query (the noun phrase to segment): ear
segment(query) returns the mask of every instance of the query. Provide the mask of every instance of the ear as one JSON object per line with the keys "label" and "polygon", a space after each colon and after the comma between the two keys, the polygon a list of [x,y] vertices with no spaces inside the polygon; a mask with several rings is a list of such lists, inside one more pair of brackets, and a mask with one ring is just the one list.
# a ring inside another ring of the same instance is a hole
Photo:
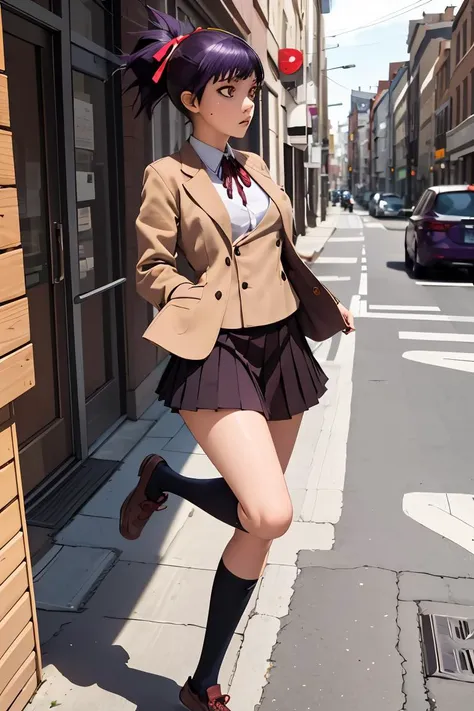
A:
{"label": "ear", "polygon": [[192,92],[188,91],[184,91],[181,95],[181,99],[182,103],[187,111],[195,114],[199,113],[199,103],[197,99]]}

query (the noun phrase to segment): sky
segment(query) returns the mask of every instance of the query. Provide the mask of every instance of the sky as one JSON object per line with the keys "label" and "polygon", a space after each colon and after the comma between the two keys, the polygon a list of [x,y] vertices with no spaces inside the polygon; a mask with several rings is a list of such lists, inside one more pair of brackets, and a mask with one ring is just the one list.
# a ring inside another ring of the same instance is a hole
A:
{"label": "sky", "polygon": [[[327,50],[328,69],[344,64],[355,64],[357,68],[345,70],[338,69],[328,72],[328,104],[343,102],[342,106],[329,108],[329,118],[335,130],[338,123],[346,123],[350,108],[350,89],[358,89],[375,92],[379,79],[388,79],[388,67],[390,62],[405,61],[408,57],[406,44],[409,20],[421,18],[423,13],[442,12],[448,4],[460,7],[462,0],[389,0],[365,0],[361,3],[357,0],[332,0],[332,11],[325,16],[326,46],[333,47],[339,43],[339,48]],[[336,37],[330,37],[345,30],[351,30],[375,22],[380,19],[398,12],[403,14],[371,28],[358,30]]]}

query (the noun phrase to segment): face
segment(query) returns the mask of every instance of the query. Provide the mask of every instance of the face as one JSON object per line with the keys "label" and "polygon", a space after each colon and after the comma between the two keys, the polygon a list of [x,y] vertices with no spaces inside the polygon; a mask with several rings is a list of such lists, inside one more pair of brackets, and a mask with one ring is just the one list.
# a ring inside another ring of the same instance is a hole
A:
{"label": "face", "polygon": [[192,98],[189,92],[184,92],[182,98],[185,105],[192,114],[220,133],[236,138],[243,138],[246,133],[254,114],[257,85],[256,78],[254,74],[247,79],[220,80],[216,82],[212,80],[207,84],[200,102],[196,99],[191,104]]}

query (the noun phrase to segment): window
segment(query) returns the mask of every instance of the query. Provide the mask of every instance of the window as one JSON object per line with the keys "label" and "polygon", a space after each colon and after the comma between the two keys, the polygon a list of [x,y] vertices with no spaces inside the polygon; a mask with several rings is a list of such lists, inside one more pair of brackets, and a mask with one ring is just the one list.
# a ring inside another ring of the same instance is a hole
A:
{"label": "window", "polygon": [[467,52],[467,19],[466,19],[463,24],[462,29],[462,56],[464,56]]}
{"label": "window", "polygon": [[456,111],[455,113],[456,117],[455,121],[455,125],[458,125],[461,121],[461,88],[459,84],[456,88]]}
{"label": "window", "polygon": [[106,2],[98,2],[95,0],[75,0],[70,3],[71,13],[70,18],[71,26],[71,30],[102,46],[106,47],[110,49],[113,47],[112,36],[113,22],[112,24],[113,15],[112,4],[109,0]]}
{"label": "window", "polygon": [[460,192],[440,193],[437,198],[435,208],[438,214],[449,215],[454,215],[464,217],[474,217],[474,193],[465,191],[466,192]]}
{"label": "window", "polygon": [[[472,116],[474,113],[474,69],[472,69],[470,74],[471,80],[471,107],[470,112]],[[473,14],[474,16],[474,11]]]}
{"label": "window", "polygon": [[466,119],[468,115],[468,78],[466,77],[463,81],[463,103],[462,101],[463,107],[462,120]]}
{"label": "window", "polygon": [[462,34],[458,33],[456,39],[456,65],[460,62],[461,54],[461,35]]}

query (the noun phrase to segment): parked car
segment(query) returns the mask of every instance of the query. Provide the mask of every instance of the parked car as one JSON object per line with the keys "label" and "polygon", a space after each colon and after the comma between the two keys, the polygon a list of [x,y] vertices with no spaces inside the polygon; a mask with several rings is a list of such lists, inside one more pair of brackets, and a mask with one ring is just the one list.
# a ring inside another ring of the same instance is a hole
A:
{"label": "parked car", "polygon": [[369,202],[369,213],[374,217],[380,218],[381,217],[398,217],[403,207],[403,201],[401,197],[394,193],[388,193],[380,192],[374,194]]}
{"label": "parked car", "polygon": [[435,266],[474,266],[474,185],[460,185],[456,186],[435,186],[426,190],[415,207],[405,232],[405,265],[415,278],[423,277],[429,268]]}

